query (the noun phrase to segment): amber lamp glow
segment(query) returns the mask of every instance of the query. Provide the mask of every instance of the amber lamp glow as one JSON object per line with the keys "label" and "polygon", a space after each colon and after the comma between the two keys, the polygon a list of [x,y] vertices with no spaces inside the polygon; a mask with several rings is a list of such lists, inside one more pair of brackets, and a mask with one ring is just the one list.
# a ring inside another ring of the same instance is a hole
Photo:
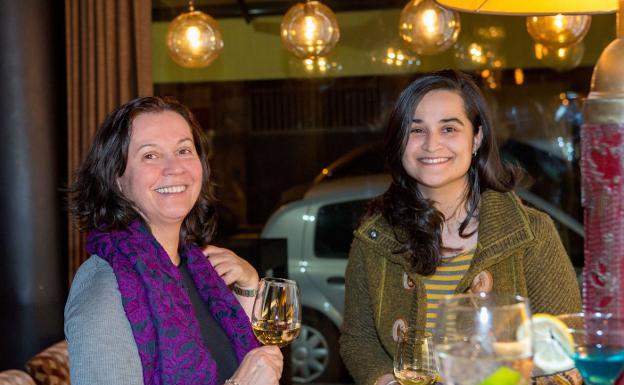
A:
{"label": "amber lamp glow", "polygon": [[166,37],[166,42],[169,56],[180,66],[190,68],[197,68],[206,67],[218,57],[224,45],[222,35],[216,20],[201,11],[196,11],[193,6],[193,2],[189,2],[189,11],[178,16],[169,25]]}
{"label": "amber lamp glow", "polygon": [[569,70],[578,66],[582,60],[585,48],[583,42],[567,47],[552,48],[538,43],[534,44],[534,53],[536,58],[544,63],[549,67],[553,68],[560,71]]}
{"label": "amber lamp glow", "polygon": [[411,0],[403,9],[400,15],[399,26],[399,33],[401,37],[414,51],[420,55],[433,55],[444,51],[452,46],[457,40],[461,27],[459,14],[457,12],[441,7],[432,0]]}
{"label": "amber lamp glow", "polygon": [[326,6],[318,1],[307,1],[304,3],[298,3],[289,9],[282,20],[281,25],[281,40],[285,48],[299,59],[314,58],[326,55],[334,48],[340,37],[340,33],[338,23],[335,14]]}
{"label": "amber lamp glow", "polygon": [[536,42],[551,48],[558,48],[569,47],[578,43],[584,38],[590,28],[591,20],[591,16],[587,15],[566,15],[559,14],[552,16],[528,16],[526,22],[527,30],[531,36]]}
{"label": "amber lamp glow", "polygon": [[436,0],[436,2],[445,7],[459,11],[488,14],[525,16],[534,15],[579,14],[590,14],[609,13],[618,9],[618,0],[524,0],[520,1],[514,0]]}

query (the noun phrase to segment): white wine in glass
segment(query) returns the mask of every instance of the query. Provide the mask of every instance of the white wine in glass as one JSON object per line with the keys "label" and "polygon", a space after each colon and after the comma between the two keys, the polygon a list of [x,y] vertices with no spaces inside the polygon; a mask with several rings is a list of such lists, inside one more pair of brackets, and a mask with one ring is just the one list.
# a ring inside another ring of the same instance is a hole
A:
{"label": "white wine in glass", "polygon": [[432,341],[432,337],[430,333],[420,332],[412,328],[399,329],[399,335],[394,356],[394,376],[401,385],[429,385],[434,383],[438,377],[438,373],[434,357]]}
{"label": "white wine in glass", "polygon": [[254,333],[260,342],[265,345],[275,345],[281,347],[285,346],[297,338],[300,332],[301,324],[301,313],[298,287],[295,281],[279,278],[263,278],[260,282],[258,293],[254,303],[252,317],[252,326]]}

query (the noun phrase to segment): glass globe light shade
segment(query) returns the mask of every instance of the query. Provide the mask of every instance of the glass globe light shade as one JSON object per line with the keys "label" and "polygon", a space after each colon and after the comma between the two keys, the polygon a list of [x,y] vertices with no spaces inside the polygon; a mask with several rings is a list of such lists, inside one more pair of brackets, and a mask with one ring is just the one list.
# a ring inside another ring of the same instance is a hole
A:
{"label": "glass globe light shade", "polygon": [[339,40],[340,34],[338,23],[334,14],[328,7],[317,1],[308,1],[304,3],[298,3],[289,9],[282,20],[281,25],[281,39],[284,46],[287,50],[300,59],[313,58],[325,55],[331,51]]}
{"label": "glass globe light shade", "polygon": [[451,47],[457,40],[461,28],[459,14],[455,11],[443,8],[437,4],[432,0],[411,0],[403,9],[400,15],[399,26],[399,33],[403,40],[419,55],[430,55],[439,53]]}
{"label": "glass globe light shade", "polygon": [[207,66],[217,58],[222,50],[224,45],[222,35],[216,20],[201,11],[195,11],[191,9],[191,11],[178,16],[169,24],[166,39],[169,56],[180,66],[190,68],[198,68]]}
{"label": "glass globe light shade", "polygon": [[535,55],[538,60],[542,61],[545,65],[558,71],[563,71],[570,70],[576,67],[581,63],[584,53],[584,44],[582,41],[577,44],[571,46],[555,48],[545,46],[539,43],[535,43]]}
{"label": "glass globe light shade", "polygon": [[557,48],[571,46],[581,41],[588,32],[591,22],[591,16],[587,15],[563,15],[559,14],[554,16],[528,16],[526,22],[528,31],[532,38],[538,43],[553,48]]}

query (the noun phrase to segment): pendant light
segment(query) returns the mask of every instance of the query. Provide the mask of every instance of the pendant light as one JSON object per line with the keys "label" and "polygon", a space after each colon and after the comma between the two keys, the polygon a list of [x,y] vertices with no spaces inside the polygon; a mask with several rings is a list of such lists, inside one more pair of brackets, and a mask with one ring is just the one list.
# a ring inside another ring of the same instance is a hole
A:
{"label": "pendant light", "polygon": [[224,45],[222,35],[217,22],[210,16],[200,11],[196,11],[193,6],[193,2],[189,0],[189,11],[178,16],[169,24],[166,38],[166,42],[169,55],[174,62],[183,67],[192,68],[197,68],[206,67],[218,57]]}
{"label": "pendant light", "polygon": [[527,29],[532,38],[538,43],[551,48],[562,48],[572,46],[579,43],[585,36],[590,28],[591,20],[591,16],[587,15],[566,15],[559,14],[552,16],[529,16],[526,21]]}
{"label": "pendant light", "polygon": [[335,15],[331,9],[318,1],[312,0],[302,3],[298,3],[291,7],[284,16],[281,23],[281,40],[285,48],[291,53],[299,59],[314,58],[321,56],[326,56],[336,45],[340,37],[340,33],[338,23]]}
{"label": "pendant light", "polygon": [[457,12],[442,7],[432,0],[410,0],[408,4],[404,7],[400,15],[399,26],[399,33],[402,39],[419,55],[433,55],[444,51],[452,46],[457,40],[460,30],[460,18]]}

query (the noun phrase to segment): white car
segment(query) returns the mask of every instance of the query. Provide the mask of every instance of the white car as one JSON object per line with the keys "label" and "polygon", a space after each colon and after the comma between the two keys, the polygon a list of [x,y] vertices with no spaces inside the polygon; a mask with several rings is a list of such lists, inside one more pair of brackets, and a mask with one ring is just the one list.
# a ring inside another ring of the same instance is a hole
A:
{"label": "white car", "polygon": [[[343,320],[344,300],[344,278],[348,254],[353,237],[352,233],[368,200],[383,193],[391,182],[387,174],[339,178],[314,184],[301,199],[282,206],[270,217],[261,234],[261,238],[287,238],[288,276],[299,284],[303,310],[301,335],[291,344],[293,381],[301,383],[316,382],[337,382],[345,379],[346,372],[339,356],[338,337]],[[550,215],[558,226],[581,237],[583,236],[583,226],[576,220],[541,198],[525,190],[519,190],[518,194],[525,201]]]}

